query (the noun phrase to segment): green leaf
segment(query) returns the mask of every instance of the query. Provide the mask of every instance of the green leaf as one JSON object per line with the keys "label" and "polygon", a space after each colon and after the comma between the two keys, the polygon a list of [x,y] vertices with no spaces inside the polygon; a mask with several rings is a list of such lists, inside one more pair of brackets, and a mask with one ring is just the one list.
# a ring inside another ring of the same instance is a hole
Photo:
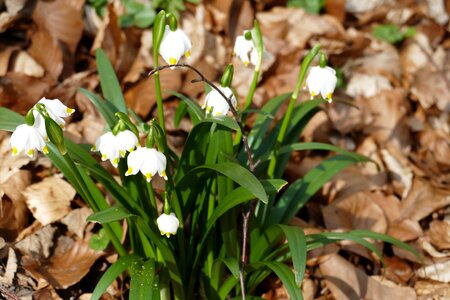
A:
{"label": "green leaf", "polygon": [[110,240],[105,231],[104,228],[101,228],[97,234],[92,235],[91,239],[89,241],[89,247],[94,250],[101,251],[105,250],[107,247],[110,241]]}
{"label": "green leaf", "polygon": [[239,278],[240,268],[240,266],[238,261],[236,258],[228,257],[226,258],[219,258],[218,260],[224,263],[230,271],[235,278]]}
{"label": "green leaf", "polygon": [[205,115],[204,111],[203,111],[198,103],[192,100],[186,96],[180,93],[172,91],[171,93],[175,96],[181,100],[188,106],[190,114],[191,120],[192,121],[194,126],[201,120],[204,119]]}
{"label": "green leaf", "polygon": [[283,231],[288,241],[290,252],[292,256],[292,260],[294,269],[295,281],[298,287],[301,286],[306,268],[307,247],[306,239],[303,230],[299,227],[290,226],[282,225],[278,225]]}
{"label": "green leaf", "polygon": [[222,116],[208,117],[201,121],[202,122],[211,122],[219,124],[236,131],[238,131],[241,129],[240,128],[237,122],[232,118],[224,115],[225,116]]}
{"label": "green leaf", "polygon": [[95,300],[99,299],[102,295],[118,276],[123,272],[136,260],[136,256],[132,255],[128,255],[120,258],[113,264],[112,264],[102,276],[98,282],[91,296],[91,300]]}
{"label": "green leaf", "polygon": [[103,94],[106,100],[110,102],[120,111],[127,114],[127,110],[125,102],[118,79],[117,78],[114,70],[108,58],[102,49],[98,48],[96,51],[96,60],[98,73]]}
{"label": "green leaf", "polygon": [[115,206],[98,212],[91,215],[87,218],[87,221],[93,222],[97,222],[103,224],[121,220],[126,218],[135,216],[126,210],[124,207],[120,206]]}
{"label": "green leaf", "polygon": [[135,25],[140,28],[146,28],[153,24],[154,20],[155,20],[156,12],[150,7],[146,7],[141,11],[137,13],[133,16],[134,25]]}
{"label": "green leaf", "polygon": [[97,109],[102,115],[106,122],[110,130],[111,129],[112,129],[117,122],[117,119],[114,114],[118,110],[112,105],[108,105],[108,102],[105,101],[99,97],[99,96],[92,92],[83,88],[79,88],[79,91],[85,95],[94,105]]}
{"label": "green leaf", "polygon": [[279,262],[272,261],[270,262],[262,262],[252,263],[251,266],[256,267],[263,265],[269,268],[277,275],[284,285],[290,297],[290,299],[303,300],[303,296],[300,288],[296,285],[293,273],[288,266],[284,264]]}
{"label": "green leaf", "polygon": [[2,107],[0,107],[0,130],[11,131],[11,132],[15,130],[18,125],[24,124],[24,117],[17,113],[9,109]]}
{"label": "green leaf", "polygon": [[400,42],[404,39],[404,36],[397,25],[391,24],[382,24],[375,26],[372,31],[372,33],[375,37],[379,39],[387,42],[393,44]]}
{"label": "green leaf", "polygon": [[288,0],[287,2],[287,6],[290,7],[296,7],[303,8],[306,12],[314,14],[319,14],[321,10],[324,6],[325,4],[325,0]]}
{"label": "green leaf", "polygon": [[142,264],[142,260],[140,261],[135,260],[132,264],[130,268],[131,281],[130,282],[130,291],[129,300],[153,300],[153,285],[155,274],[155,260],[151,259]]}
{"label": "green leaf", "polygon": [[240,165],[236,163],[229,162],[226,162],[213,165],[205,165],[197,167],[187,174],[186,173],[187,178],[191,172],[196,172],[200,170],[208,169],[213,170],[222,174],[228,177],[250,192],[255,197],[262,201],[262,202],[267,203],[268,197],[261,182],[248,170]]}
{"label": "green leaf", "polygon": [[288,223],[311,197],[329,180],[335,175],[348,166],[360,161],[350,156],[342,155],[337,155],[322,162],[316,167],[312,169],[302,178],[292,183],[289,187],[283,194],[275,205],[271,212],[268,216],[266,225],[276,224],[280,223],[284,224]]}

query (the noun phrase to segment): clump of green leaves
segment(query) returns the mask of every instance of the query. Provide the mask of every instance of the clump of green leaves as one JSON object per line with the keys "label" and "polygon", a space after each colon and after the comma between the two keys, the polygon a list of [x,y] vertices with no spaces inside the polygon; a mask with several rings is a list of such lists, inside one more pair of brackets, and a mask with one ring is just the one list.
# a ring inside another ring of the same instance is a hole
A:
{"label": "clump of green leaves", "polygon": [[408,27],[404,30],[401,30],[397,25],[391,24],[381,24],[373,27],[372,33],[375,37],[379,39],[387,42],[391,44],[396,44],[401,42],[405,39],[414,36],[417,30],[413,27]]}
{"label": "clump of green leaves", "polygon": [[325,4],[325,0],[287,0],[287,5],[288,7],[292,7],[303,8],[306,12],[314,14],[319,14],[320,12],[323,8]]}

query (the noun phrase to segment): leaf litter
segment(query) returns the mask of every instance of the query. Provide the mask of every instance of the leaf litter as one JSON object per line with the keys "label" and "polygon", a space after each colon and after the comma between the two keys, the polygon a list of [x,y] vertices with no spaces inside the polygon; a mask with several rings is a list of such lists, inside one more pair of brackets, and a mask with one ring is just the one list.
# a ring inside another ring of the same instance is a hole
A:
{"label": "leaf litter", "polygon": [[[298,8],[280,7],[276,2],[251,6],[243,3],[238,14],[230,1],[216,1],[191,6],[183,13],[182,26],[191,34],[194,45],[190,62],[213,80],[218,80],[221,72],[230,59],[234,38],[250,27],[253,15],[259,20],[270,58],[264,62],[253,106],[258,109],[272,97],[293,90],[301,59],[310,46],[321,43],[333,66],[343,72],[345,85],[336,92],[336,101],[319,113],[307,127],[298,141],[328,142],[370,157],[379,164],[366,164],[348,168],[333,178],[298,215],[292,223],[304,227],[306,233],[363,229],[386,233],[410,244],[423,254],[422,262],[401,249],[373,242],[382,251],[386,265],[384,270],[378,260],[352,243],[340,243],[311,251],[308,258],[308,269],[303,285],[304,299],[398,299],[445,299],[449,297],[450,227],[450,163],[450,78],[449,1],[431,0],[421,2],[378,0],[374,1],[327,1],[323,14],[315,15]],[[118,4],[108,4],[104,18],[99,17],[84,1],[37,1],[36,6],[28,7],[25,1],[7,1],[0,15],[0,31],[5,44],[0,47],[0,105],[24,114],[40,97],[54,95],[79,110],[67,127],[67,135],[76,142],[92,143],[103,129],[104,122],[89,102],[76,89],[82,87],[98,92],[99,87],[93,54],[97,46],[105,49],[116,70],[128,104],[145,120],[155,114],[154,82],[145,76],[152,67],[151,29],[119,28],[117,19],[121,12]],[[90,212],[52,166],[20,156],[10,157],[8,135],[0,133],[0,250],[3,264],[0,268],[1,294],[40,299],[63,299],[70,295],[87,298],[92,289],[80,284],[87,278],[94,278],[104,271],[104,257],[111,263],[116,256],[90,249],[88,241],[98,228],[86,225],[85,218]],[[162,88],[183,93],[194,99],[204,97],[203,85],[189,83],[194,76],[184,70],[173,73],[161,73]],[[285,176],[291,181],[303,176],[307,170],[327,157],[329,153],[310,151],[292,154]],[[377,39],[370,32],[379,24],[393,24],[399,28],[414,27],[416,34],[392,45]],[[244,101],[252,70],[236,62],[234,83],[240,102]],[[286,299],[288,294],[280,282],[273,282],[262,291],[264,299]],[[169,126],[169,140],[180,147],[190,127],[186,119],[180,127]],[[169,92],[164,94],[167,120],[173,120],[178,100]],[[112,298],[119,299],[123,291],[116,281],[108,291]],[[300,99],[308,99],[307,93],[301,93]],[[339,100],[348,101],[356,106],[350,106]]]}

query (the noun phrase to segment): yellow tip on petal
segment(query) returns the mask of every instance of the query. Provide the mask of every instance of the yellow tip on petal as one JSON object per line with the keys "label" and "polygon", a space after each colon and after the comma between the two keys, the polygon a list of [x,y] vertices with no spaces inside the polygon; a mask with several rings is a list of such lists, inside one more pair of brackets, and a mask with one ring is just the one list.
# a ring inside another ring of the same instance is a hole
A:
{"label": "yellow tip on petal", "polygon": [[328,93],[326,96],[326,97],[330,103],[332,100],[332,93]]}
{"label": "yellow tip on petal", "polygon": [[207,113],[211,113],[212,109],[212,107],[208,106],[206,106],[206,109],[205,109]]}
{"label": "yellow tip on petal", "polygon": [[185,53],[185,57],[188,59],[189,59],[191,55],[190,50],[189,50]]}
{"label": "yellow tip on petal", "polygon": [[134,147],[133,147],[128,150],[130,153],[134,151]]}
{"label": "yellow tip on petal", "polygon": [[129,176],[132,172],[132,167],[129,167],[125,174],[127,176]]}
{"label": "yellow tip on petal", "polygon": [[152,177],[152,174],[150,173],[149,173],[145,174],[145,175],[147,182],[150,182]]}
{"label": "yellow tip on petal", "polygon": [[62,128],[60,129],[64,129],[66,127],[62,124],[58,125]]}
{"label": "yellow tip on petal", "polygon": [[101,159],[103,161],[107,160],[108,158],[106,154],[102,154]]}
{"label": "yellow tip on petal", "polygon": [[119,152],[121,157],[123,158],[125,155],[126,154],[124,150],[120,150]]}
{"label": "yellow tip on petal", "polygon": [[236,52],[234,50],[232,53],[232,56],[235,56],[236,54]]}
{"label": "yellow tip on petal", "polygon": [[14,156],[18,154],[18,149],[16,147],[12,147],[12,155]]}
{"label": "yellow tip on petal", "polygon": [[221,112],[217,112],[215,115],[215,116],[219,116],[223,114]]}
{"label": "yellow tip on petal", "polygon": [[166,233],[166,237],[169,238],[170,238],[170,233]]}
{"label": "yellow tip on petal", "polygon": [[94,146],[92,146],[90,150],[94,152],[97,151],[95,144]]}
{"label": "yellow tip on petal", "polygon": [[162,177],[166,180],[168,179],[167,175],[165,170],[164,169],[161,173]]}
{"label": "yellow tip on petal", "polygon": [[169,63],[172,65],[177,63],[177,60],[175,58],[171,57],[170,59],[169,57]]}
{"label": "yellow tip on petal", "polygon": [[249,61],[244,61],[245,68],[246,67],[248,67],[249,63]]}
{"label": "yellow tip on petal", "polygon": [[75,110],[72,108],[67,108],[66,111],[68,114],[72,114]]}
{"label": "yellow tip on petal", "polygon": [[49,152],[47,145],[45,145],[42,150],[44,154],[48,154]]}
{"label": "yellow tip on petal", "polygon": [[119,158],[115,158],[113,161],[113,163],[112,163],[114,167],[117,167],[118,166]]}
{"label": "yellow tip on petal", "polygon": [[31,157],[33,156],[35,152],[34,149],[30,149],[27,153],[28,156]]}

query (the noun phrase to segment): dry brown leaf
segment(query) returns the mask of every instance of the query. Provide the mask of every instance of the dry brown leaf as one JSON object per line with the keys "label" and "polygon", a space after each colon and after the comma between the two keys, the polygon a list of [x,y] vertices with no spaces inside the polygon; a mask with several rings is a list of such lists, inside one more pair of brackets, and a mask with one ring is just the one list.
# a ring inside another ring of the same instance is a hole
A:
{"label": "dry brown leaf", "polygon": [[347,86],[346,91],[349,95],[353,97],[357,97],[362,96],[367,98],[375,96],[379,93],[383,91],[389,91],[393,89],[389,79],[384,76],[373,74],[370,75],[361,73],[353,73],[353,75],[350,79]]}
{"label": "dry brown leaf", "polygon": [[408,195],[411,189],[414,176],[412,170],[406,157],[404,157],[403,153],[394,147],[390,147],[387,149],[382,149],[381,153],[386,166],[390,173],[391,178],[394,189],[397,194],[401,195],[401,199],[405,199]]}
{"label": "dry brown leaf", "polygon": [[51,259],[48,265],[41,266],[36,270],[41,273],[41,275],[57,289],[66,288],[78,282],[87,274],[91,267],[102,254],[102,252],[98,252],[91,249],[87,241],[78,240],[72,244],[70,248],[64,253],[54,255]]}
{"label": "dry brown leaf", "polygon": [[346,3],[346,11],[355,14],[369,12],[379,7],[387,5],[392,3],[394,1],[390,0],[377,0],[367,1],[351,0],[347,0]]}
{"label": "dry brown leaf", "polygon": [[438,220],[435,220],[430,223],[430,228],[427,234],[430,238],[431,242],[440,250],[446,249],[450,249],[450,220],[446,220],[442,221]]}
{"label": "dry brown leaf", "polygon": [[434,264],[425,266],[418,269],[417,272],[418,276],[422,278],[430,279],[435,280],[440,282],[449,283],[450,281],[450,260],[447,260],[443,262],[438,262]]}
{"label": "dry brown leaf", "polygon": [[450,256],[450,252],[446,251],[440,252],[430,243],[428,239],[424,238],[420,238],[419,241],[420,245],[425,252],[430,256],[433,258],[433,264],[435,261],[449,260]]}
{"label": "dry brown leaf", "polygon": [[359,229],[364,229],[382,233],[387,232],[387,222],[386,217],[382,209],[378,206],[373,198],[376,197],[382,197],[382,195],[370,193],[371,192],[362,191],[343,197],[337,199],[329,205],[324,207],[322,211],[324,220],[327,228],[330,229],[342,229],[346,230]]}
{"label": "dry brown leaf", "polygon": [[44,75],[44,71],[43,67],[36,62],[28,53],[24,51],[20,51],[14,61],[14,65],[12,71],[15,72],[27,75],[27,76],[36,77],[41,77]]}
{"label": "dry brown leaf", "polygon": [[17,270],[18,266],[18,262],[16,254],[13,248],[11,246],[8,251],[8,259],[5,267],[4,272],[0,277],[0,283],[3,285],[10,286],[13,284],[13,280],[15,277]]}
{"label": "dry brown leaf", "polygon": [[50,225],[48,225],[41,228],[32,234],[26,237],[19,242],[15,244],[15,247],[20,250],[22,254],[33,258],[38,260],[48,258],[50,254],[50,249],[53,245],[53,237],[55,232],[57,228]]}
{"label": "dry brown leaf", "polygon": [[0,76],[5,76],[9,69],[9,64],[10,60],[13,55],[17,50],[17,48],[15,47],[7,47],[7,48],[0,52]]}
{"label": "dry brown leaf", "polygon": [[[394,256],[394,257],[384,257],[385,267],[385,271],[384,275],[385,275],[387,279],[391,280],[398,284],[405,284],[414,276],[414,272],[411,266],[406,262]],[[386,278],[382,278],[382,280],[384,279]]]}
{"label": "dry brown leaf", "polygon": [[147,68],[153,65],[153,58],[151,48],[152,50],[152,31],[148,30],[144,30],[141,35],[140,42],[140,46],[138,54],[137,54],[133,63],[130,69],[124,77],[123,80],[124,83],[133,83],[137,81],[141,76]]}
{"label": "dry brown leaf", "polygon": [[46,31],[54,38],[65,43],[68,47],[71,53],[74,53],[81,38],[83,29],[82,11],[75,6],[70,4],[65,0],[56,0],[52,1],[38,1],[33,13],[33,19],[37,24],[40,30]]}
{"label": "dry brown leaf", "polygon": [[83,239],[84,235],[84,231],[87,224],[86,218],[93,213],[91,209],[87,207],[82,207],[84,208],[75,209],[71,211],[68,215],[61,219],[61,223],[65,224],[70,232],[74,233],[75,234],[81,239]]}
{"label": "dry brown leaf", "polygon": [[337,254],[332,254],[321,259],[320,270],[328,287],[331,291],[336,300],[353,299],[416,299],[416,294],[412,288],[399,286],[388,286],[368,276],[361,270],[355,267],[349,262]]}
{"label": "dry brown leaf", "polygon": [[402,241],[409,241],[414,240],[423,236],[423,232],[421,226],[417,221],[409,219],[402,219],[390,224],[388,234],[393,237]]}
{"label": "dry brown leaf", "polygon": [[76,193],[75,189],[67,182],[55,176],[49,177],[40,182],[27,187],[23,193],[26,199],[26,202],[33,215],[41,224],[46,225],[62,218],[70,211],[70,203]]}
{"label": "dry brown leaf", "polygon": [[435,104],[441,111],[450,112],[450,85],[449,87],[450,80],[445,77],[450,78],[450,72],[443,73],[439,71],[423,70],[418,70],[412,84],[411,91],[413,97],[418,100],[421,105],[424,109],[428,109]]}
{"label": "dry brown leaf", "polygon": [[63,56],[62,51],[56,39],[51,36],[47,31],[41,31],[43,30],[37,32],[32,36],[31,45],[28,50],[30,55],[39,62],[53,78],[53,79],[57,80],[63,69],[63,61],[62,63]]}
{"label": "dry brown leaf", "polygon": [[426,180],[416,177],[413,182],[412,190],[406,199],[403,200],[401,204],[401,218],[408,218],[414,220],[419,221],[431,214],[433,212],[439,209],[450,205],[450,191],[437,188],[433,186]]}
{"label": "dry brown leaf", "polygon": [[437,23],[441,25],[445,25],[448,21],[449,20],[449,16],[446,11],[445,8],[445,4],[443,0],[427,0],[426,2],[428,6],[428,15],[434,19]]}
{"label": "dry brown leaf", "polygon": [[344,135],[353,132],[358,131],[362,128],[363,124],[363,114],[361,110],[347,104],[343,103],[336,102],[334,105],[330,106],[328,111],[328,115],[333,125],[333,128],[340,132],[340,133]]}

